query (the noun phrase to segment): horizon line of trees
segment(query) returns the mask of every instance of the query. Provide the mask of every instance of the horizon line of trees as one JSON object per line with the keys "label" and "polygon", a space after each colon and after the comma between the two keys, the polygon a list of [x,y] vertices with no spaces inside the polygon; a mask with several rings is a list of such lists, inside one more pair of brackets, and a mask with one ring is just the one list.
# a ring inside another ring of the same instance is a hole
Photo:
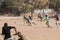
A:
{"label": "horizon line of trees", "polygon": [[48,8],[54,9],[56,11],[60,10],[60,0],[48,0],[48,2],[46,2],[45,6],[41,1],[35,0],[0,0],[0,14],[6,14],[3,12],[7,12],[5,13],[10,12],[12,14],[14,14],[16,16],[20,16],[21,13],[31,12],[29,11],[33,12],[34,9],[39,9],[46,8],[48,5]]}

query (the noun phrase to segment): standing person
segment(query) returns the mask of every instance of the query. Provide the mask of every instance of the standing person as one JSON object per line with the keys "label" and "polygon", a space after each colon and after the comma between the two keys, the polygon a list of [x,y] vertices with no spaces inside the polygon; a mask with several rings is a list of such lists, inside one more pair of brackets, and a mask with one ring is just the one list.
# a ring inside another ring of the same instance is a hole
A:
{"label": "standing person", "polygon": [[45,9],[43,7],[42,12],[43,17],[45,17],[46,13],[45,15]]}
{"label": "standing person", "polygon": [[4,40],[6,40],[11,37],[11,34],[10,29],[14,29],[17,34],[17,31],[15,27],[9,26],[8,27],[8,23],[4,23],[4,25],[2,29],[2,35],[4,35]]}

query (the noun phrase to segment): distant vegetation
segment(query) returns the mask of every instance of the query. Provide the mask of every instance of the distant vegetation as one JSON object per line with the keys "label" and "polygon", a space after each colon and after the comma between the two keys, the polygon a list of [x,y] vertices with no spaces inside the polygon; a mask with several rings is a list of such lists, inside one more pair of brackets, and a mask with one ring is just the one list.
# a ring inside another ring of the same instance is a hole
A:
{"label": "distant vegetation", "polygon": [[10,11],[10,13],[15,15],[16,16],[20,16],[21,13],[31,12],[35,9],[39,9],[46,8],[48,5],[48,8],[51,8],[55,10],[56,11],[60,10],[60,0],[50,0],[47,2],[46,3],[44,6],[43,3],[41,1],[35,0],[0,0],[0,14],[2,14],[9,13]]}
{"label": "distant vegetation", "polygon": [[49,8],[51,8],[55,10],[56,11],[60,11],[60,0],[49,0]]}

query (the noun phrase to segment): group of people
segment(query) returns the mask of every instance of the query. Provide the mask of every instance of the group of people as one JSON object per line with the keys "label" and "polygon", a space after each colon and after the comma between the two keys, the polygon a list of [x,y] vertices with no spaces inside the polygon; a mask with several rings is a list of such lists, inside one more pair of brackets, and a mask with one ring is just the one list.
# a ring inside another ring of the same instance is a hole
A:
{"label": "group of people", "polygon": [[[16,33],[17,36],[18,34],[18,37],[21,37],[17,40],[24,40],[22,34],[19,32],[17,32],[16,28],[12,26],[8,26],[8,23],[4,23],[4,25],[2,29],[2,34],[0,35],[4,35],[4,40],[6,40],[11,37],[10,29],[14,29]],[[34,24],[33,17],[32,15],[28,16],[24,15],[23,17],[24,21],[25,24],[26,22],[29,26],[33,26],[31,24],[37,25],[36,24],[35,22]],[[48,28],[51,28],[49,24],[49,16],[47,15],[41,16],[43,15],[39,14],[38,14],[37,18],[38,16],[38,21],[40,21],[41,22],[46,20],[46,24]],[[57,15],[55,16],[56,20],[56,25],[57,27],[59,23],[60,26],[59,20],[59,16]]]}
{"label": "group of people", "polygon": [[[23,15],[25,16],[23,17],[25,22],[31,26],[33,26],[30,24],[34,23],[32,24],[36,25],[32,19],[34,18],[31,16],[27,16]],[[46,23],[48,27],[50,27],[49,24],[49,19],[48,15],[45,15],[45,19],[44,20],[41,14],[38,14],[38,21],[42,21],[41,22],[45,20],[46,20]]]}
{"label": "group of people", "polygon": [[[50,27],[51,29],[51,26],[49,24],[49,15],[45,14],[45,15],[39,13],[37,17],[38,19],[38,21],[43,22],[41,21],[46,21],[46,26],[47,24],[48,28]],[[37,24],[33,22],[35,21],[31,20],[33,19],[33,16],[28,16],[24,15],[23,19],[24,17],[24,21],[27,21],[25,22],[31,26],[33,26],[31,24],[33,23],[35,25]],[[55,18],[56,22],[56,26],[60,25],[59,24],[59,17],[56,13]]]}

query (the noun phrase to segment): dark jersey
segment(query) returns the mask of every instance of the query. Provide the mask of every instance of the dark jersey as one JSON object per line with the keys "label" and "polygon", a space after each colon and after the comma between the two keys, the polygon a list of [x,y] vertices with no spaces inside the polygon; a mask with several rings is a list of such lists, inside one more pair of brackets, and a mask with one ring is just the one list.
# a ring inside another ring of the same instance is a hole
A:
{"label": "dark jersey", "polygon": [[10,29],[13,27],[10,26],[8,27],[3,27],[2,30],[2,34],[5,35],[5,39],[10,38],[11,37],[10,33]]}
{"label": "dark jersey", "polygon": [[32,18],[33,17],[29,16],[29,19],[32,20]]}
{"label": "dark jersey", "polygon": [[59,19],[57,16],[56,18],[57,22]]}

